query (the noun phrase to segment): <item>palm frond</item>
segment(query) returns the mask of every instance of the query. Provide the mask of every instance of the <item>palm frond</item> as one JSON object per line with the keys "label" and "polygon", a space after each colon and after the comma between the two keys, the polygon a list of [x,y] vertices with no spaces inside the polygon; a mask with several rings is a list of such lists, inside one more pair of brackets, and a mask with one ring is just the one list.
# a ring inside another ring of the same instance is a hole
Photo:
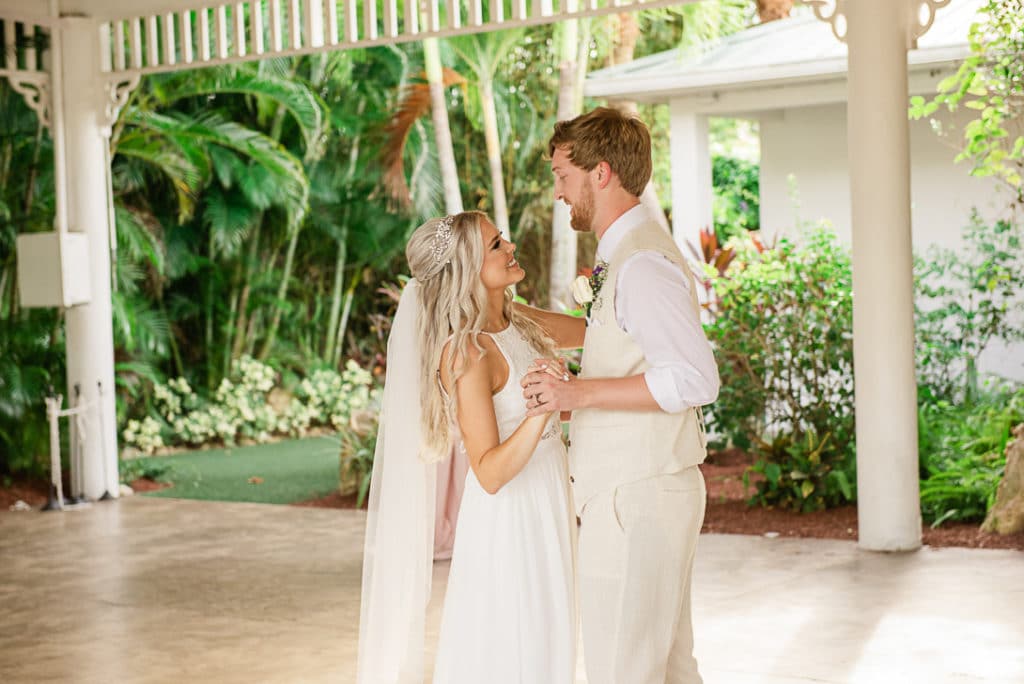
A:
{"label": "palm frond", "polygon": [[130,353],[140,353],[144,356],[166,356],[170,331],[170,325],[165,315],[144,298],[130,295],[123,292],[114,292],[112,296],[113,327],[116,346]]}
{"label": "palm frond", "polygon": [[[421,74],[420,79],[405,86],[395,110],[385,129],[385,139],[382,155],[382,163],[384,170],[382,179],[389,198],[405,209],[411,205],[412,200],[404,169],[404,156],[405,148],[411,129],[422,116],[431,110],[430,90],[425,74]],[[467,83],[466,79],[460,74],[446,67],[443,70],[443,83],[446,88]]]}
{"label": "palm frond", "polygon": [[[195,164],[195,156],[190,152],[184,151],[192,145],[183,145],[177,130],[172,126],[165,129],[163,135],[154,134],[141,130],[128,131],[119,138],[115,155],[138,161],[162,175],[174,190],[178,205],[179,222],[186,220],[192,214],[195,204],[195,195],[204,182],[204,168]],[[115,173],[115,181],[127,180],[124,176]],[[141,181],[138,187],[145,187],[145,179],[135,179]],[[150,123],[155,123],[157,119],[146,117]]]}
{"label": "palm frond", "polygon": [[258,210],[233,191],[212,188],[206,193],[203,211],[203,220],[209,228],[215,252],[230,257],[236,256],[249,235],[258,217]]}
{"label": "palm frond", "polygon": [[294,223],[300,222],[308,207],[309,183],[302,163],[285,148],[268,136],[232,121],[227,121],[215,114],[190,119],[188,128],[189,134],[210,144],[220,145],[242,154],[272,173],[280,190],[279,201]]}
{"label": "palm frond", "polygon": [[326,120],[324,107],[317,96],[301,81],[288,79],[286,74],[279,75],[266,68],[260,74],[241,70],[205,69],[191,72],[185,77],[180,78],[173,90],[173,95],[177,98],[220,95],[231,93],[270,99],[282,106],[292,117],[299,127],[306,150],[306,160],[311,161],[321,154]]}
{"label": "palm frond", "polygon": [[527,29],[519,28],[470,35],[452,38],[447,41],[458,55],[470,68],[474,73],[478,82],[493,79],[498,67],[513,49],[522,42]]}
{"label": "palm frond", "polygon": [[146,209],[115,203],[115,217],[118,241],[118,251],[127,253],[133,261],[146,263],[160,276],[164,276],[165,262],[165,249],[158,234],[160,227],[155,217]]}

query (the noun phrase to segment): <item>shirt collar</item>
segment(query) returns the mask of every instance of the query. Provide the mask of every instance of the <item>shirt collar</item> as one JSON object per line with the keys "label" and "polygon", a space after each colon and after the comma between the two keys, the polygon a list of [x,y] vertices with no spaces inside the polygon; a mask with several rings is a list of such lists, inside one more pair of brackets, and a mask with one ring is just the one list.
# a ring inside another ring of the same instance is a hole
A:
{"label": "shirt collar", "polygon": [[598,242],[597,251],[598,259],[607,262],[614,254],[619,245],[628,233],[648,219],[648,214],[646,209],[642,204],[638,204],[624,213],[611,224]]}

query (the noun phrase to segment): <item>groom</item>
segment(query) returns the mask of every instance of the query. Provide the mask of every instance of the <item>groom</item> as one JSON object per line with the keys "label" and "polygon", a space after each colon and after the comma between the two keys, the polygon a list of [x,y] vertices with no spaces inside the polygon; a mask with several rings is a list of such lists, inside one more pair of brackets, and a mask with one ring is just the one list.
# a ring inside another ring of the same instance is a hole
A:
{"label": "groom", "polygon": [[693,650],[690,591],[695,549],[706,506],[705,484],[697,466],[705,459],[705,439],[699,406],[715,401],[720,382],[712,351],[701,326],[694,280],[675,242],[648,213],[638,200],[652,172],[650,134],[641,120],[612,109],[598,108],[573,120],[556,123],[549,145],[556,197],[570,206],[573,230],[595,232],[600,278],[594,280],[579,379],[537,370],[522,381],[528,409],[532,412],[571,411],[569,462],[576,509],[580,519],[579,582],[585,660],[589,684],[688,684],[701,682]]}

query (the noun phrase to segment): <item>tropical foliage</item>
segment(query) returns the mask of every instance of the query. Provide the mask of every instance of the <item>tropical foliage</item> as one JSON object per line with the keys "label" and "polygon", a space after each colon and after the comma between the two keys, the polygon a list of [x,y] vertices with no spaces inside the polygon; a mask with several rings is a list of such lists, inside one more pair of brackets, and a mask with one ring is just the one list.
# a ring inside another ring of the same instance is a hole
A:
{"label": "tropical foliage", "polygon": [[932,248],[914,264],[917,287],[917,357],[919,392],[919,446],[922,510],[925,520],[937,526],[948,520],[981,521],[991,504],[1005,467],[1005,447],[1014,426],[1024,421],[1024,388],[990,378],[983,381],[977,360],[995,341],[1004,346],[1024,340],[1024,244],[1019,226],[1006,220],[985,224],[975,212],[964,230],[961,246],[955,250]]}
{"label": "tropical foliage", "polygon": [[48,442],[48,432],[42,400],[51,386],[63,389],[64,343],[62,319],[56,310],[23,310],[19,305],[15,256],[15,242],[17,234],[48,229],[53,218],[53,170],[51,141],[21,97],[7,86],[6,80],[0,79],[0,456],[0,470],[32,470]]}
{"label": "tropical foliage", "polygon": [[[269,414],[224,390],[226,381],[238,389],[237,368],[244,358],[272,369],[277,388],[302,401],[302,382],[317,383],[324,373],[342,374],[348,359],[379,375],[390,314],[406,236],[425,218],[446,211],[445,188],[453,185],[465,206],[501,216],[503,195],[510,232],[532,277],[519,293],[531,301],[546,301],[553,213],[544,144],[556,115],[563,47],[560,27],[540,26],[513,32],[302,57],[147,76],[129,98],[113,128],[110,144],[116,223],[113,306],[119,424],[134,447],[150,451],[176,442],[252,440],[272,433]],[[50,136],[4,80],[0,85],[0,472],[42,469],[48,441],[41,398],[64,387],[63,324],[59,311],[19,308],[13,243],[18,233],[51,230],[53,218],[53,162]],[[581,22],[576,83],[588,69],[607,65],[625,40],[639,55],[738,30],[754,19],[748,0],[720,0],[638,17],[645,33],[633,36],[620,16]],[[438,156],[439,125],[448,126],[457,176],[448,178]],[[196,420],[174,427],[165,406],[175,389]],[[447,77],[441,87],[421,97],[437,65]],[[386,178],[397,171],[407,193],[398,200]],[[253,423],[236,419],[246,409],[264,417]],[[406,109],[407,96],[420,91],[420,108]],[[301,430],[301,418],[291,414],[289,431]],[[438,105],[447,117],[425,116]],[[365,439],[348,451],[365,451]]]}
{"label": "tropical foliage", "polygon": [[742,159],[717,155],[712,157],[713,210],[714,230],[717,236],[724,241],[733,236],[742,235],[744,231],[751,231],[760,229],[759,190],[759,165]]}
{"label": "tropical foliage", "polygon": [[943,400],[922,402],[919,409],[919,442],[922,514],[925,521],[937,527],[947,520],[981,521],[994,502],[996,490],[1006,467],[1005,449],[1013,428],[1024,421],[1024,388],[991,383],[983,388],[972,403],[953,403]]}

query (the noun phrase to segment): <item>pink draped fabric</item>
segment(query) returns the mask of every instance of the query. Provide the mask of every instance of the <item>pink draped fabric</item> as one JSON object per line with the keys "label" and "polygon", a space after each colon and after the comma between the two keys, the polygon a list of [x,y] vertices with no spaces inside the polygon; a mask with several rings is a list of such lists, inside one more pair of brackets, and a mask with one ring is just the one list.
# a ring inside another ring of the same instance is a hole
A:
{"label": "pink draped fabric", "polygon": [[449,457],[437,463],[436,510],[434,532],[434,560],[446,560],[451,558],[459,509],[465,485],[465,481],[469,468],[467,456],[456,439]]}

